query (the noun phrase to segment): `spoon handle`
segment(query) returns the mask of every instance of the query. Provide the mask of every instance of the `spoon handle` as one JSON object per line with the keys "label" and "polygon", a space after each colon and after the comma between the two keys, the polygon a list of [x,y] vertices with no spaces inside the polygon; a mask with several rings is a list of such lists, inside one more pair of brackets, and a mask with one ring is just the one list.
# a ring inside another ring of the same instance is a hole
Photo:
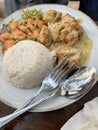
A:
{"label": "spoon handle", "polygon": [[39,95],[41,91],[39,90],[38,92],[29,99],[22,105],[24,106],[22,106],[15,111],[16,112],[27,107],[33,100],[34,99]]}
{"label": "spoon handle", "polygon": [[11,114],[7,116],[0,118],[0,128],[1,128],[7,124],[11,121],[25,112],[38,105],[43,102],[47,100],[55,95],[56,91],[55,92],[48,94],[46,97],[42,98],[29,106],[23,109],[19,110],[18,111]]}

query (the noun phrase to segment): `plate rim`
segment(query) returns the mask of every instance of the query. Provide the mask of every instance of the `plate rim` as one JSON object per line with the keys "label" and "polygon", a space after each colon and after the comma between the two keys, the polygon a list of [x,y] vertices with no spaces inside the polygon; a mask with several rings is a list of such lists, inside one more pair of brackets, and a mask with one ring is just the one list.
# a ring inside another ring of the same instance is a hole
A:
{"label": "plate rim", "polygon": [[60,130],[65,130],[68,125],[72,122],[75,120],[73,119],[76,119],[79,115],[83,113],[83,109],[81,109],[81,110],[77,112],[70,118],[69,119],[61,128]]}

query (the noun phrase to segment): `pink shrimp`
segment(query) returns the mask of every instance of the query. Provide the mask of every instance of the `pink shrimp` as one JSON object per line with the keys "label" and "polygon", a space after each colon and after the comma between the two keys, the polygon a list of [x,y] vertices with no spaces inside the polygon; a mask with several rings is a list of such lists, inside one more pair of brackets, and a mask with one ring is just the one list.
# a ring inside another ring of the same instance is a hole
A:
{"label": "pink shrimp", "polygon": [[19,38],[26,38],[26,34],[23,32],[19,30],[14,31],[12,33],[12,37],[16,39]]}
{"label": "pink shrimp", "polygon": [[12,31],[14,31],[18,29],[19,27],[19,23],[15,21],[13,21],[12,23],[11,21],[10,27]]}
{"label": "pink shrimp", "polygon": [[3,43],[7,41],[5,40],[11,40],[12,38],[11,33],[9,33],[5,32],[7,33],[3,33],[0,35],[0,39]]}
{"label": "pink shrimp", "polygon": [[32,33],[33,33],[34,29],[35,29],[32,22],[32,19],[28,19],[27,24],[27,26]]}
{"label": "pink shrimp", "polygon": [[20,31],[21,31],[27,34],[31,33],[29,29],[26,27],[22,25],[19,26]]}
{"label": "pink shrimp", "polygon": [[37,39],[39,35],[39,31],[38,30],[34,30],[33,33],[29,34],[28,34],[27,38],[29,39],[33,39],[33,38]]}
{"label": "pink shrimp", "polygon": [[10,41],[6,41],[2,46],[2,54],[4,54],[6,50],[16,44],[15,43],[15,42],[8,40]]}
{"label": "pink shrimp", "polygon": [[41,28],[45,25],[43,21],[37,18],[33,21],[34,25],[36,25]]}

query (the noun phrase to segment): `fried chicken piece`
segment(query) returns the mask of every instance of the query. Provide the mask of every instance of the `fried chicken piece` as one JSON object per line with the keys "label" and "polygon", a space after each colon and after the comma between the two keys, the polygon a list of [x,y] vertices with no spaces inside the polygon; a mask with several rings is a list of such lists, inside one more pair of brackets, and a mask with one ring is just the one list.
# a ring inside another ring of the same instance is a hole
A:
{"label": "fried chicken piece", "polygon": [[60,22],[55,22],[57,23],[52,24],[54,23],[50,23],[49,22],[48,27],[51,33],[53,41],[53,43],[55,43],[59,41],[60,30],[62,29],[62,24],[61,26]]}
{"label": "fried chicken piece", "polygon": [[45,23],[54,23],[60,21],[62,18],[62,13],[60,12],[55,11],[57,10],[48,10],[50,11],[46,11],[48,12],[44,14],[43,19]]}
{"label": "fried chicken piece", "polygon": [[47,26],[43,26],[43,28],[42,28],[38,38],[39,43],[40,42],[47,47],[51,45],[52,37],[50,32]]}
{"label": "fried chicken piece", "polygon": [[61,22],[62,28],[63,28],[60,33],[60,37],[59,35],[61,41],[63,42],[69,46],[70,46],[74,45],[78,40],[79,42],[79,40],[83,33],[83,29],[82,28],[79,24],[77,20],[75,18],[68,14],[66,14],[63,18]]}
{"label": "fried chicken piece", "polygon": [[60,41],[64,43],[68,46],[72,46],[73,45],[78,41],[79,41],[80,38],[83,32],[83,31],[82,27],[81,27],[76,19],[68,14],[67,14],[58,22],[52,23],[48,23],[48,27],[51,33],[53,41],[53,43],[60,42]]}
{"label": "fried chicken piece", "polygon": [[64,25],[68,23],[68,24],[72,24],[70,23],[75,22],[77,25],[77,21],[74,17],[67,13],[67,14],[63,16],[62,20],[62,24],[64,24]]}
{"label": "fried chicken piece", "polygon": [[60,36],[61,42],[62,40],[65,44],[66,42],[68,46],[73,46],[80,38],[79,32],[78,31],[74,29],[74,30],[69,31],[65,28],[60,32]]}
{"label": "fried chicken piece", "polygon": [[78,64],[76,65],[81,65],[81,51],[78,49],[74,47],[66,47],[62,45],[63,46],[58,46],[60,47],[56,48],[56,52],[58,57],[58,62],[60,62],[63,58],[67,56],[68,57],[73,61],[74,61]]}

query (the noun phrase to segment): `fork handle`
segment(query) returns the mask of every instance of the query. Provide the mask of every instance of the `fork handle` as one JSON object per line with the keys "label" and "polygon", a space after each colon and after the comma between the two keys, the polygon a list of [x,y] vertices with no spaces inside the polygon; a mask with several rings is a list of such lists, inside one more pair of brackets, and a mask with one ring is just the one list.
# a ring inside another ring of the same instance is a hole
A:
{"label": "fork handle", "polygon": [[14,112],[16,112],[27,107],[29,105],[30,105],[31,102],[43,91],[43,87],[41,87],[36,94],[35,94],[31,97],[19,108]]}
{"label": "fork handle", "polygon": [[20,110],[18,110],[18,111],[11,114],[7,116],[0,118],[0,128],[1,128],[7,124],[11,121],[25,112],[36,106],[45,101],[54,96],[56,92],[52,93],[51,93],[46,96],[47,97],[42,98],[29,106]]}

